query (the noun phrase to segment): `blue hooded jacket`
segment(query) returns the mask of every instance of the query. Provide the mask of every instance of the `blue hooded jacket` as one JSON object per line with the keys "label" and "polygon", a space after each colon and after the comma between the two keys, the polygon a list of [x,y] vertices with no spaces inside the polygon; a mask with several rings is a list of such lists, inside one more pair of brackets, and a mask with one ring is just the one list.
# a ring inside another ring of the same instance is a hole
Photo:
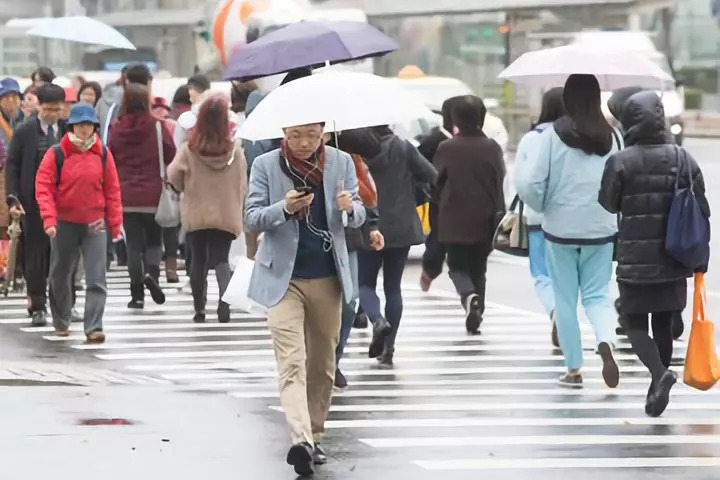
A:
{"label": "blue hooded jacket", "polygon": [[610,152],[603,156],[585,153],[582,149],[571,147],[564,143],[556,130],[557,124],[543,131],[533,143],[534,154],[524,168],[518,168],[516,172],[516,186],[521,199],[534,210],[545,215],[541,226],[548,240],[558,243],[578,245],[593,245],[611,243],[617,232],[617,217],[607,211],[598,203],[598,194],[605,165],[609,157],[622,149],[618,134],[614,135],[615,139]]}

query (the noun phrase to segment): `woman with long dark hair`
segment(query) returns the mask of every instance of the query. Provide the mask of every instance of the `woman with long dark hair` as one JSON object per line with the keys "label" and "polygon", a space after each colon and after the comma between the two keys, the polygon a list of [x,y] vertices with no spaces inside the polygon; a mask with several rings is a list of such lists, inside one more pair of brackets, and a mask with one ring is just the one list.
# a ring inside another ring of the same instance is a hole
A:
{"label": "woman with long dark hair", "polygon": [[614,242],[617,232],[616,217],[605,210],[598,202],[598,193],[605,163],[610,155],[622,149],[621,140],[605,119],[601,108],[600,85],[593,75],[571,75],[566,82],[563,94],[563,100],[567,115],[558,119],[539,136],[535,158],[524,172],[518,171],[516,182],[520,198],[535,210],[543,214],[542,228],[547,241],[546,252],[555,298],[556,321],[560,345],[568,372],[558,379],[561,386],[576,388],[582,387],[583,350],[577,312],[578,295],[595,332],[597,348],[603,363],[602,373],[607,387],[614,388],[619,384],[619,370],[613,356],[616,317],[609,291],[611,278]]}
{"label": "woman with long dark hair", "polygon": [[131,283],[131,299],[127,308],[144,309],[144,289],[147,288],[154,302],[161,304],[165,302],[165,296],[159,285],[162,253],[162,228],[154,221],[163,185],[160,164],[168,165],[175,156],[176,150],[170,133],[160,120],[153,116],[150,110],[150,96],[147,86],[129,82],[125,87],[118,119],[112,124],[108,146],[115,156],[122,192],[124,223],[128,253],[128,267]]}
{"label": "woman with long dark hair", "polygon": [[[188,142],[181,146],[173,162],[168,169],[168,177],[175,190],[182,192],[181,209],[182,223],[186,231],[192,253],[190,280],[195,309],[194,322],[205,323],[206,315],[207,276],[210,269],[214,268],[222,298],[232,275],[228,258],[232,241],[243,232],[244,203],[247,181],[247,168],[242,149],[232,138],[231,134],[227,100],[221,95],[211,95],[200,107],[196,125],[189,133]],[[217,310],[218,322],[225,323],[230,321],[230,306],[219,299]]]}
{"label": "woman with long dark hair", "polygon": [[[557,328],[554,321],[555,311],[555,301],[553,289],[545,255],[546,243],[542,228],[543,215],[526,206],[524,212],[528,228],[529,252],[529,267],[536,294],[540,300],[546,312],[553,322],[552,331],[552,342],[555,347],[559,347]],[[538,120],[532,127],[530,131],[523,136],[518,145],[515,159],[516,171],[523,172],[533,162],[537,149],[536,145],[539,140],[540,134],[565,114],[563,99],[563,87],[558,87],[547,91],[543,96],[542,107]]]}

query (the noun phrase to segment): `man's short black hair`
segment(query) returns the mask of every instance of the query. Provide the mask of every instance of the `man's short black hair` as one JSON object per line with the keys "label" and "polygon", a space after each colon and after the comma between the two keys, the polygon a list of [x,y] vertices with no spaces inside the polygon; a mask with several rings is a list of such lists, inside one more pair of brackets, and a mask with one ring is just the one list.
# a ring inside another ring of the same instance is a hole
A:
{"label": "man's short black hair", "polygon": [[57,85],[50,83],[38,87],[37,93],[38,103],[41,104],[56,103],[60,103],[65,102],[65,92],[63,88]]}
{"label": "man's short black hair", "polygon": [[209,80],[206,76],[201,74],[196,74],[198,75],[194,75],[188,79],[187,84],[188,88],[191,88],[201,93],[205,92],[211,88],[211,84]]}
{"label": "man's short black hair", "polygon": [[31,79],[35,82],[36,78],[46,83],[52,83],[56,77],[53,71],[48,67],[44,66],[39,68],[31,75]]}
{"label": "man's short black hair", "polygon": [[453,112],[452,116],[454,125],[457,126],[461,133],[466,134],[470,134],[480,132],[484,125],[487,110],[481,98],[474,95],[467,95],[458,100],[453,106]]}
{"label": "man's short black hair", "polygon": [[145,86],[149,86],[152,80],[152,74],[150,70],[146,64],[142,63],[136,63],[134,64],[128,65],[125,74],[125,78],[126,82],[140,84]]}

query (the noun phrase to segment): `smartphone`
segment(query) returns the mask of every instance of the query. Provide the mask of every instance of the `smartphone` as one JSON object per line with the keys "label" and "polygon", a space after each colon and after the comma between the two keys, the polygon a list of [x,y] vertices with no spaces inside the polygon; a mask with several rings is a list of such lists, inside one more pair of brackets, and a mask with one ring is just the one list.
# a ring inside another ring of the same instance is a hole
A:
{"label": "smartphone", "polygon": [[308,186],[302,186],[294,188],[296,191],[302,194],[301,196],[306,196],[312,193],[312,187]]}

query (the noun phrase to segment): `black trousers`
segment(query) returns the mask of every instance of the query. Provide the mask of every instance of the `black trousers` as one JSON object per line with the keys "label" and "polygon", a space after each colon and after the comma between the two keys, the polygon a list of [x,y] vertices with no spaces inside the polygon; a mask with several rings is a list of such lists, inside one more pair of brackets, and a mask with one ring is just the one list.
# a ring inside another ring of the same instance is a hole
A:
{"label": "black trousers", "polygon": [[224,294],[231,279],[232,273],[228,259],[231,245],[236,235],[220,230],[211,229],[188,232],[186,237],[189,242],[192,258],[192,263],[190,269],[190,283],[196,312],[204,312],[207,300],[207,276],[210,269],[214,269],[219,287],[220,299]]}
{"label": "black trousers", "polygon": [[461,299],[462,304],[464,307],[468,297],[473,294],[477,294],[480,298],[481,308],[481,314],[484,310],[486,289],[486,283],[487,261],[492,249],[490,244],[486,242],[466,245],[464,244],[446,244],[449,275]]}
{"label": "black trousers", "polygon": [[441,275],[446,258],[446,250],[444,245],[440,243],[438,236],[438,205],[430,202],[429,213],[430,232],[426,239],[425,246],[425,251],[422,260],[422,265],[423,271],[429,275],[433,280]]}
{"label": "black trousers", "polygon": [[155,222],[154,213],[135,213],[125,212],[124,217],[124,225],[126,237],[128,260],[128,267],[131,283],[136,286],[143,284],[145,273],[155,277],[159,276],[159,267],[162,257],[162,228]]}
{"label": "black trousers", "polygon": [[48,278],[50,261],[50,241],[44,230],[42,221],[38,212],[28,208],[22,222],[23,233],[22,237],[24,246],[23,259],[23,267],[25,278],[30,312],[46,311]]}

